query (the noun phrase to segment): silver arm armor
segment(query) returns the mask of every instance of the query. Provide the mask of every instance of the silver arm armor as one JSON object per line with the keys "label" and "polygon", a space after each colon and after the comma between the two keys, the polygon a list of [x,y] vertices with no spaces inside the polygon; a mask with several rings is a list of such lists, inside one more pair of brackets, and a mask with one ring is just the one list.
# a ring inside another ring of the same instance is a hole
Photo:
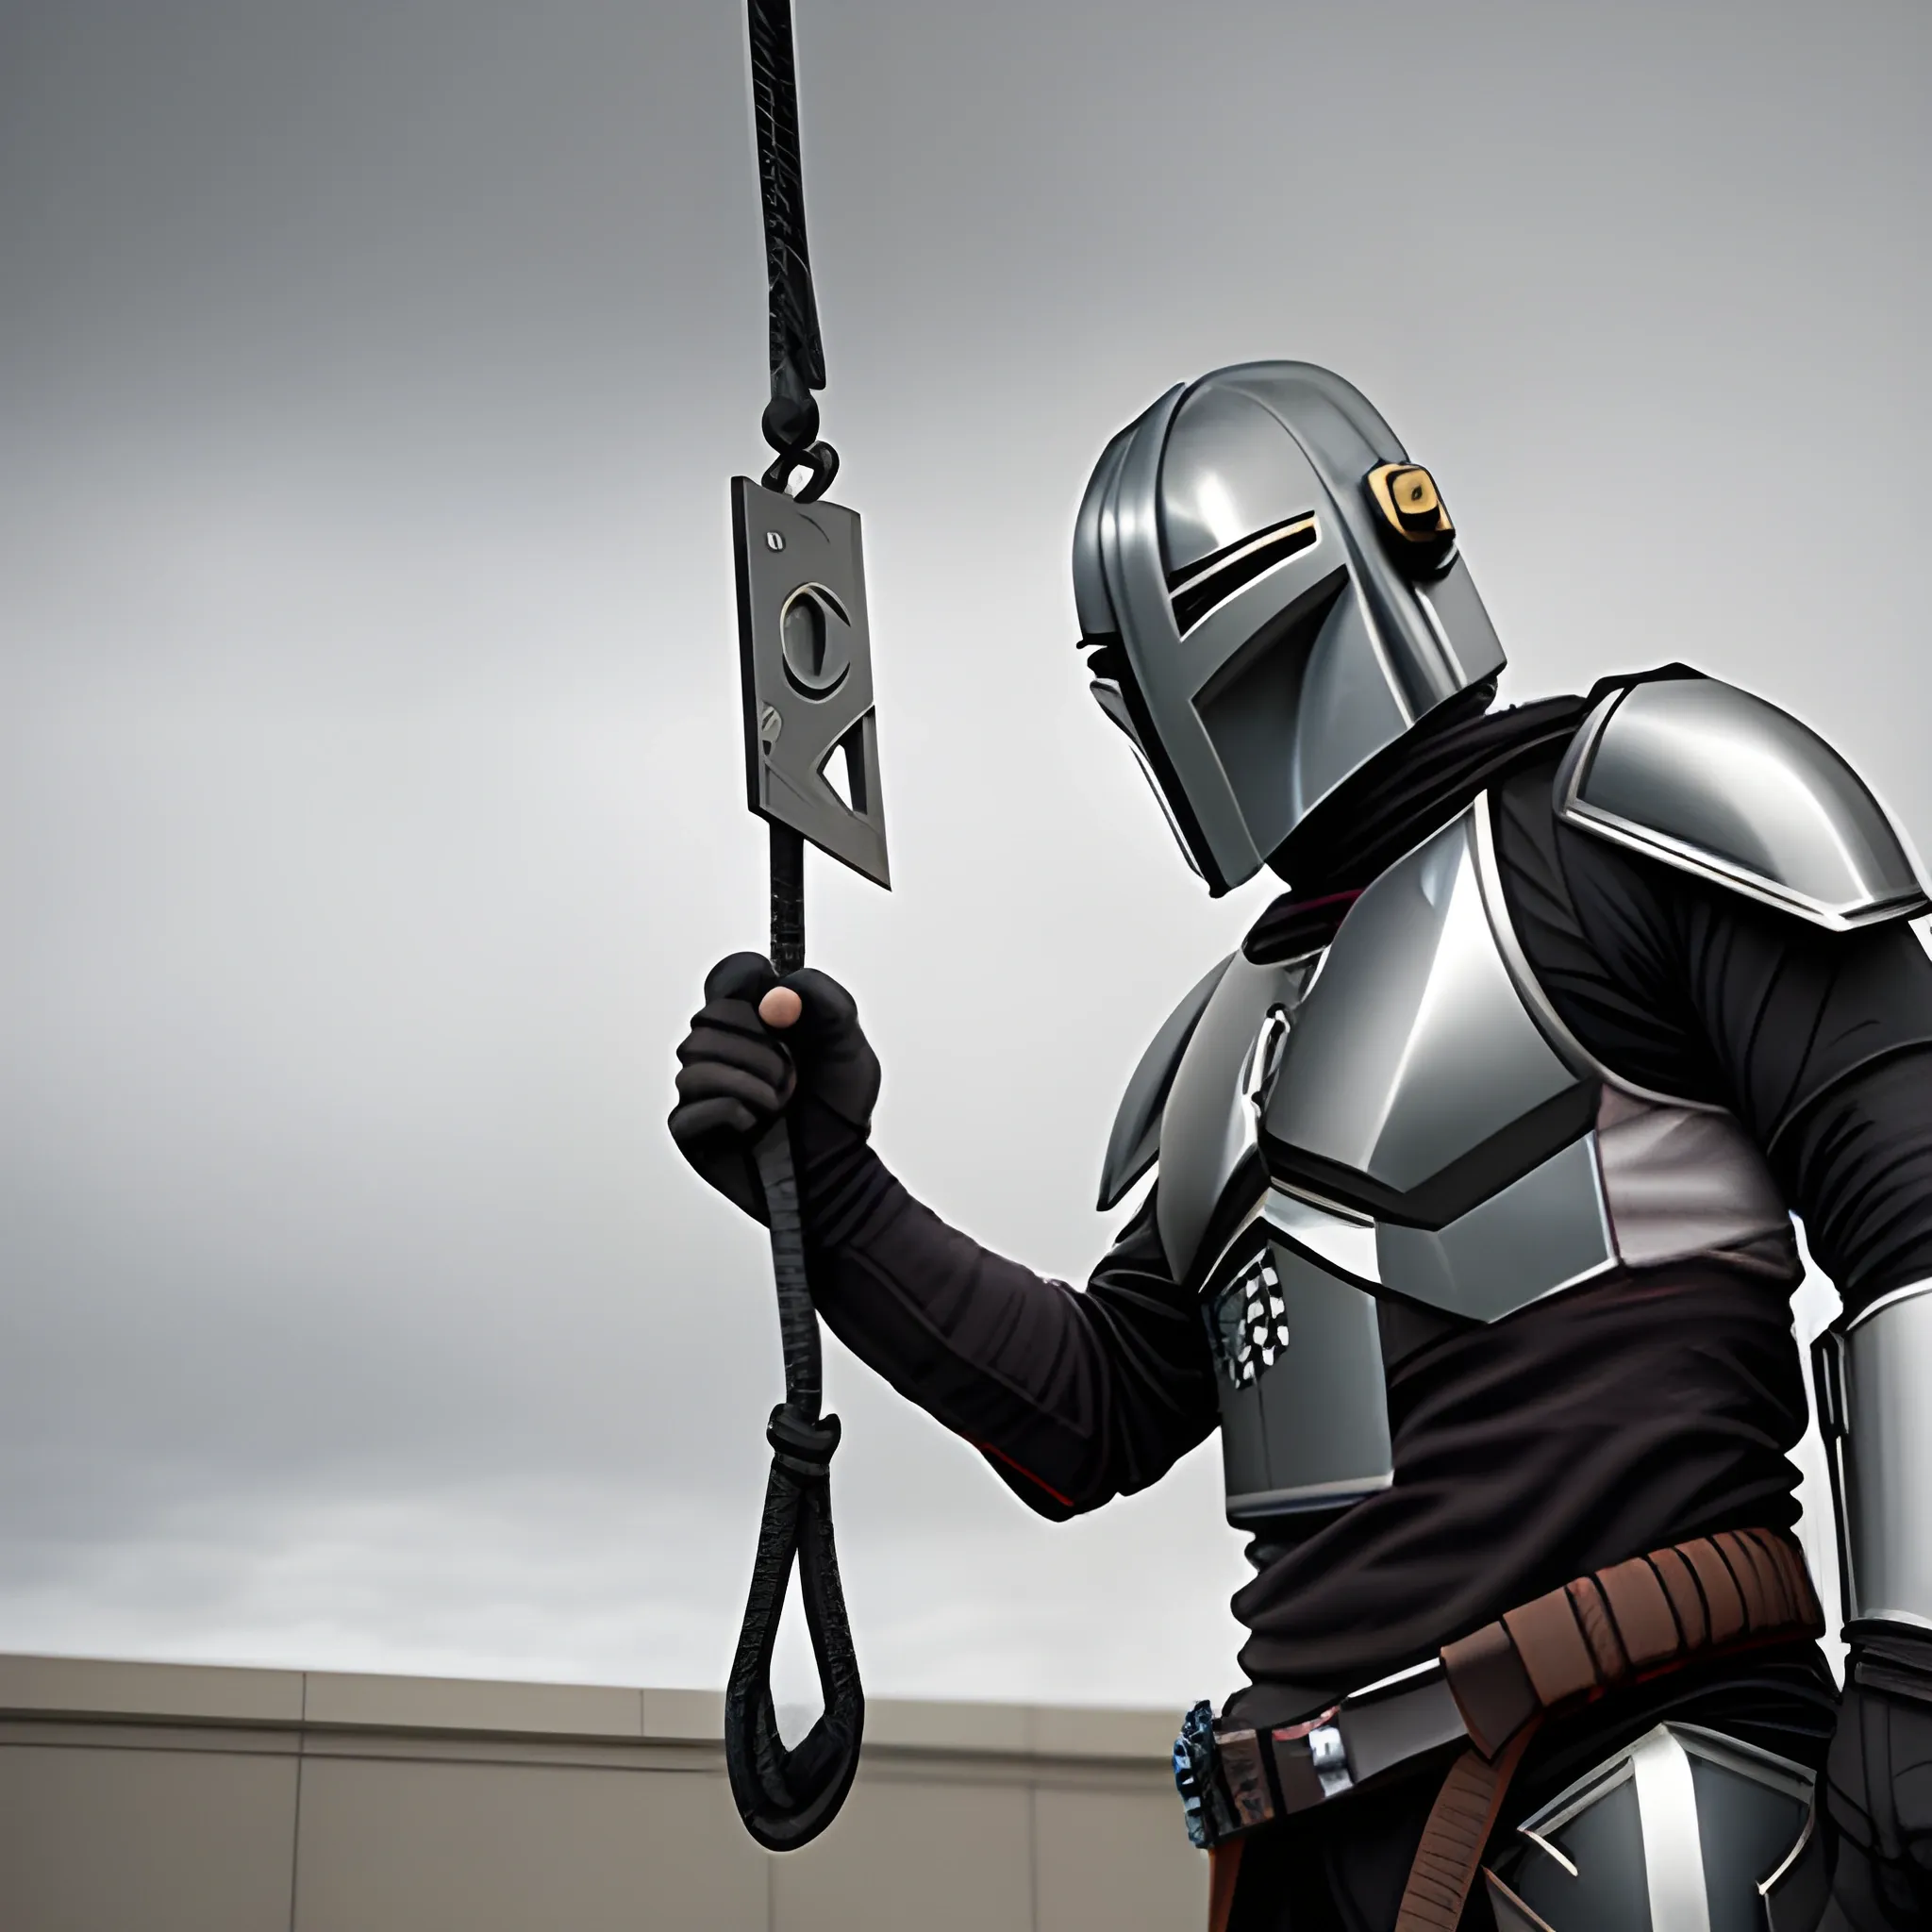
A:
{"label": "silver arm armor", "polygon": [[1896,1290],[1819,1341],[1814,1357],[1818,1407],[1831,1470],[1839,1522],[1844,1618],[1890,1621],[1932,1630],[1932,1279]]}
{"label": "silver arm armor", "polygon": [[1610,695],[1591,710],[1556,776],[1557,816],[1577,828],[1831,930],[1846,930],[1926,909],[1927,896],[1898,830],[1846,760],[1807,726],[1761,699],[1714,679],[1682,678],[1640,684]]}

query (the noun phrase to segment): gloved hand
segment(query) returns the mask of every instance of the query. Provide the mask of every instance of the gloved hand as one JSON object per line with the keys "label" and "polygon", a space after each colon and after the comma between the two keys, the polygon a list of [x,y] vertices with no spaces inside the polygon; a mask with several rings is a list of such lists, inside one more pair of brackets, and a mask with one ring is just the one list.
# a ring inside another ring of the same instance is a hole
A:
{"label": "gloved hand", "polygon": [[1843,1706],[1827,1761],[1824,1802],[1832,1866],[1831,1898],[1821,1923],[1821,1932],[1901,1932],[1932,1924],[1932,1641],[1896,1626],[1874,1624],[1853,1633]]}
{"label": "gloved hand", "polygon": [[677,1103],[668,1120],[672,1136],[694,1170],[743,1210],[769,1223],[753,1155],[754,1146],[774,1119],[784,1113],[791,1124],[801,1181],[812,1158],[867,1138],[881,1078],[880,1066],[858,1023],[856,1004],[843,986],[810,967],[779,980],[767,958],[741,952],[718,962],[705,980],[705,1000],[678,1048]]}

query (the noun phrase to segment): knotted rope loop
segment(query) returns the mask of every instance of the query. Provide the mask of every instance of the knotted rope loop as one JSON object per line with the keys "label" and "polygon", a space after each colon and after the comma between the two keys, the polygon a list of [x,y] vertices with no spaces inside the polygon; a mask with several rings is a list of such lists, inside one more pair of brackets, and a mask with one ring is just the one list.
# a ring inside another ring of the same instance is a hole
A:
{"label": "knotted rope loop", "polygon": [[[781,1120],[761,1139],[754,1152],[770,1218],[786,1377],[786,1399],[771,1411],[766,1433],[773,1451],[758,1547],[740,1639],[726,1687],[724,1737],[727,1774],[735,1802],[750,1836],[769,1850],[792,1850],[816,1837],[836,1814],[855,1775],[863,1734],[864,1700],[839,1572],[831,1516],[829,1465],[841,1435],[837,1415],[821,1415],[822,1383],[819,1330],[810,1297],[795,1171],[787,1128]],[[795,1749],[787,1746],[778,1730],[771,1690],[772,1658],[780,1616],[794,1566],[819,1677],[824,1712]]]}
{"label": "knotted rope loop", "polygon": [[767,1438],[774,1453],[774,1462],[806,1482],[823,1483],[828,1479],[830,1460],[841,1440],[841,1425],[837,1415],[825,1415],[815,1423],[783,1403],[774,1407],[768,1422]]}
{"label": "knotted rope loop", "polygon": [[[772,1412],[767,1432],[774,1453],[744,1621],[726,1688],[724,1737],[727,1775],[735,1802],[749,1834],[769,1851],[793,1850],[818,1835],[837,1813],[856,1774],[863,1734],[864,1702],[839,1577],[830,1507],[828,1466],[841,1436],[836,1415],[814,1422],[783,1403]],[[818,1672],[823,1712],[795,1749],[780,1736],[771,1690],[771,1665],[780,1612],[795,1565]]]}

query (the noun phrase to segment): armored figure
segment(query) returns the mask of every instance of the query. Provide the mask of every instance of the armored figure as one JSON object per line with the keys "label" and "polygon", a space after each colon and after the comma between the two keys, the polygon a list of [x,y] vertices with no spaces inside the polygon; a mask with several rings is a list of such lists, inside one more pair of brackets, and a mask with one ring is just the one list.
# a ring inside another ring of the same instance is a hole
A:
{"label": "armored figure", "polygon": [[[867,1142],[880,1070],[841,987],[741,954],[715,968],[681,1055],[673,1133],[697,1169],[750,1213],[764,1213],[747,1148],[774,1115],[789,1116],[820,1311],[851,1349],[975,1447],[1031,1507],[1059,1519],[1146,1486],[1218,1425],[1230,1521],[1251,1536],[1240,1692],[1190,1713],[1175,1757],[1191,1833],[1213,1849],[1216,1922],[1241,1928],[1641,1928],[1671,1932],[1932,1925],[1932,966],[1916,923],[1931,905],[1899,835],[1849,764],[1784,711],[1681,665],[1608,678],[1587,695],[1491,709],[1503,656],[1435,482],[1353,387],[1312,365],[1261,362],[1174,388],[1108,445],[1074,530],[1074,588],[1094,697],[1144,767],[1189,862],[1217,895],[1271,868],[1290,888],[1158,1030],[1118,1107],[1099,1191],[1103,1209],[1156,1178],[1082,1291],[986,1251],[913,1200]],[[1844,1304],[1815,1357],[1819,1409],[1834,1469],[1849,1660],[1841,1696],[1816,1648],[1824,1624],[1796,1541],[1791,1450],[1808,1413],[1789,1298],[1801,1274],[1792,1215]]]}

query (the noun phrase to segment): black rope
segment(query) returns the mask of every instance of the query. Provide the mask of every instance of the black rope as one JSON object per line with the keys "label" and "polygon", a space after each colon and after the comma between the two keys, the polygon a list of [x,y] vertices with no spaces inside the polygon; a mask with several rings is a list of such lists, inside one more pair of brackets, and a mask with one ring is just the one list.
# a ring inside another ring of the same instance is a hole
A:
{"label": "black rope", "polygon": [[[838,1569],[829,1494],[829,1461],[841,1437],[837,1416],[819,1417],[819,1336],[803,1266],[803,1244],[789,1141],[782,1122],[758,1145],[756,1158],[772,1222],[787,1379],[787,1401],[773,1410],[766,1434],[774,1451],[745,1615],[726,1688],[724,1741],[727,1774],[733,1796],[750,1836],[770,1851],[795,1850],[819,1835],[839,1812],[856,1774],[862,1741],[864,1700]],[[799,1745],[788,1748],[778,1731],[771,1690],[771,1666],[780,1613],[795,1562],[819,1681],[823,1711]]]}
{"label": "black rope", "polygon": [[[769,1219],[787,1393],[767,1425],[773,1458],[745,1612],[725,1693],[724,1748],[732,1794],[751,1837],[771,1851],[791,1850],[814,1839],[837,1816],[856,1772],[863,1732],[864,1700],[838,1570],[829,1495],[829,1462],[841,1436],[837,1417],[823,1415],[821,1339],[811,1296],[791,1141],[782,1119],[757,1143],[755,1157]],[[790,0],[747,0],[754,108],[768,276],[771,396],[760,427],[776,457],[760,480],[807,503],[822,495],[838,471],[838,453],[818,438],[819,413],[813,392],[824,384],[824,356],[806,234]],[[823,1710],[800,1744],[788,1746],[779,1733],[771,1692],[771,1665],[780,1615],[795,1565],[817,1670]],[[803,838],[775,821],[771,825],[771,958],[781,977],[805,963]]]}
{"label": "black rope", "polygon": [[753,101],[767,264],[771,398],[761,419],[762,435],[777,456],[760,478],[765,488],[785,491],[800,469],[807,476],[792,492],[801,503],[816,500],[831,485],[840,464],[836,449],[819,439],[819,409],[812,392],[825,387],[824,358],[806,233],[791,0],[747,0]]}
{"label": "black rope", "polygon": [[774,820],[769,822],[771,898],[770,903],[771,958],[775,973],[782,978],[799,970],[805,962],[804,891],[803,869],[804,841],[801,832]]}
{"label": "black rope", "polygon": [[[792,1850],[816,1837],[835,1817],[852,1783],[863,1740],[864,1700],[838,1568],[829,1494],[829,1462],[841,1437],[837,1416],[822,1416],[821,1338],[809,1291],[795,1174],[788,1131],[781,1120],[757,1144],[756,1160],[770,1218],[787,1396],[770,1416],[766,1435],[774,1452],[746,1609],[726,1689],[724,1740],[729,1784],[746,1829],[767,1850]],[[780,1614],[795,1562],[819,1679],[823,1712],[799,1745],[788,1748],[778,1731],[771,1690],[771,1665]]]}

